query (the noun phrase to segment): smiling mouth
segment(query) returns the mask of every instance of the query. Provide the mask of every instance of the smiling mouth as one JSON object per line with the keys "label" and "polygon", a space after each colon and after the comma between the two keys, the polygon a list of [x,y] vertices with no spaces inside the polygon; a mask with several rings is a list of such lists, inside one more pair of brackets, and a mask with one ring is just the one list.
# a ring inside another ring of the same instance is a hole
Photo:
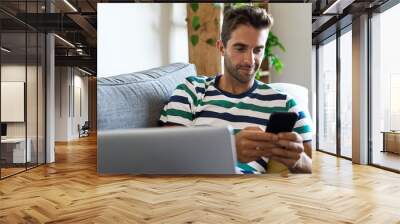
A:
{"label": "smiling mouth", "polygon": [[251,71],[254,69],[252,68],[245,68],[241,67],[243,68],[239,68],[239,70],[247,71]]}

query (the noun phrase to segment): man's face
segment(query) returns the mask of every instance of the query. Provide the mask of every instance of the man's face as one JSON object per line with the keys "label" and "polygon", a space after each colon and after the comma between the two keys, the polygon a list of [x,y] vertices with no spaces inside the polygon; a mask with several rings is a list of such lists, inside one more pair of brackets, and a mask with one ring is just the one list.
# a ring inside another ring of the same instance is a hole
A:
{"label": "man's face", "polygon": [[233,78],[242,83],[247,83],[253,80],[256,72],[259,68],[263,58],[265,45],[268,37],[269,29],[256,29],[249,25],[240,25],[231,33],[231,37],[228,41],[226,47],[221,46],[220,49],[224,56],[224,64],[225,72],[232,76]]}

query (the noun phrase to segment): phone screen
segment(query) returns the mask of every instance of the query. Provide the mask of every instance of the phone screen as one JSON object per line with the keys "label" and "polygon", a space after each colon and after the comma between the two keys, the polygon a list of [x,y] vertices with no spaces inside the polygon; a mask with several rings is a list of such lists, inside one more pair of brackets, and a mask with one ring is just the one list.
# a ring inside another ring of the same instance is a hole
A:
{"label": "phone screen", "polygon": [[276,134],[282,132],[292,132],[293,129],[296,122],[298,118],[298,114],[294,112],[275,112],[273,113],[272,113],[268,122],[266,132],[274,133]]}

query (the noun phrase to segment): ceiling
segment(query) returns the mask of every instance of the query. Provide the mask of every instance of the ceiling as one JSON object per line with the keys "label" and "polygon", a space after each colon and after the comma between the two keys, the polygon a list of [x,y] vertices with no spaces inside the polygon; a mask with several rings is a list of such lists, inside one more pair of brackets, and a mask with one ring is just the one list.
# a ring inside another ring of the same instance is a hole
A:
{"label": "ceiling", "polygon": [[[55,38],[56,65],[65,66],[80,66],[96,74],[97,40],[97,3],[138,2],[152,2],[150,1],[138,1],[92,0],[47,0],[47,8],[45,0],[0,0],[0,19],[2,32],[7,34],[3,34],[3,38],[9,38],[9,41],[13,40],[15,49],[19,49],[18,46],[24,46],[25,40],[23,37],[26,27],[28,31],[53,32],[59,36]],[[270,0],[269,3],[312,3],[312,35],[314,44],[335,32],[338,21],[342,19],[341,26],[346,26],[346,21],[351,24],[351,18],[366,10],[376,8],[389,0],[289,0],[285,1],[281,0]],[[36,47],[35,43],[30,43],[27,50],[29,54]],[[21,52],[25,48],[20,48]]]}
{"label": "ceiling", "polygon": [[[14,51],[8,54],[2,54],[4,60],[16,60],[27,53],[27,58],[32,58],[37,49],[36,41],[31,40],[34,35],[29,35],[30,32],[36,33],[53,32],[58,35],[55,38],[55,60],[56,66],[78,66],[94,74],[97,72],[96,66],[97,50],[97,3],[106,1],[84,0],[47,0],[47,6],[45,0],[19,0],[0,0],[0,18],[2,34],[2,45]],[[25,33],[26,29],[28,33],[27,39],[28,44],[25,50]],[[44,47],[40,44],[39,47]]]}

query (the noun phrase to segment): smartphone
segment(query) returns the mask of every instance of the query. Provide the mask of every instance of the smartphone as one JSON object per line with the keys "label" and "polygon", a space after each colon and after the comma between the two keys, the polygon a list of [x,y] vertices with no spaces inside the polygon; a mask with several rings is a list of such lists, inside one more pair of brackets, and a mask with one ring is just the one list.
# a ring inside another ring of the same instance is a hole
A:
{"label": "smartphone", "polygon": [[274,133],[276,134],[282,132],[292,132],[293,129],[295,124],[298,119],[298,114],[294,112],[275,112],[271,114],[271,115],[268,122],[266,132]]}

